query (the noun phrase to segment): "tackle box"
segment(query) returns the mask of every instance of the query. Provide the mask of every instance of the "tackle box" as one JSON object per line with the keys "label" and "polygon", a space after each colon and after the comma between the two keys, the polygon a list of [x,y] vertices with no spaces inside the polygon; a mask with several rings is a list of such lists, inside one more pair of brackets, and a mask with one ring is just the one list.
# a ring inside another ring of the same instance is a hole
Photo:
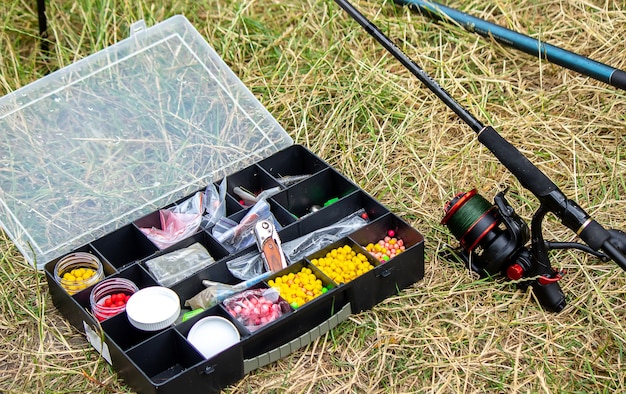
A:
{"label": "tackle box", "polygon": [[[307,148],[296,144],[183,16],[175,16],[148,29],[142,21],[133,25],[127,39],[0,98],[0,197],[0,220],[3,228],[30,263],[45,272],[54,305],[71,324],[81,331],[131,388],[139,392],[216,392],[238,381],[248,372],[279,359],[315,340],[352,314],[362,311],[422,279],[424,267],[424,236]],[[266,200],[282,245],[332,226],[350,216],[363,220],[349,232],[331,240],[322,239],[308,252],[271,277],[250,286],[254,289],[266,289],[279,278],[307,267],[324,285],[324,292],[302,305],[283,303],[282,316],[253,330],[233,317],[222,301],[185,320],[179,317],[168,326],[147,330],[132,323],[127,311],[100,320],[93,315],[90,298],[97,282],[69,292],[54,271],[66,256],[81,252],[99,260],[102,280],[127,278],[140,290],[154,287],[174,290],[184,311],[184,301],[204,290],[203,279],[232,285],[242,282],[229,268],[229,261],[259,253],[256,244],[232,251],[215,237],[214,224],[200,227],[173,245],[160,248],[140,229],[160,227],[161,213],[179,206],[212,186],[217,190],[226,184],[225,218],[236,224],[253,210],[234,190],[238,186],[250,191],[275,190]],[[146,264],[157,257],[194,245],[202,244],[214,262],[165,288]],[[225,318],[237,329],[239,341],[206,358],[188,339],[195,324],[210,315]],[[348,281],[335,281],[315,263],[338,248],[348,248],[361,254],[373,268]],[[390,234],[404,242],[404,251],[385,262],[376,258],[364,248]],[[285,178],[299,175],[297,182],[286,184]]]}

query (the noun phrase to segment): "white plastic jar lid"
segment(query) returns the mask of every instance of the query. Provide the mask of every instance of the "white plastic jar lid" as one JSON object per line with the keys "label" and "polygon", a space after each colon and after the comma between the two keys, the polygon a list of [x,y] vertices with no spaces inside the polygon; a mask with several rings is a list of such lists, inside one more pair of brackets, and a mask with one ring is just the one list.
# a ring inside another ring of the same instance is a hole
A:
{"label": "white plastic jar lid", "polygon": [[201,319],[193,325],[187,337],[188,341],[207,359],[208,359],[240,341],[240,335],[236,327],[228,320],[219,316],[208,316]]}
{"label": "white plastic jar lid", "polygon": [[155,331],[163,329],[174,323],[180,314],[180,300],[177,294],[172,290],[168,288],[159,286],[154,286],[142,289],[134,293],[129,299],[126,305],[126,312],[129,320],[132,325],[137,328],[146,331]]}

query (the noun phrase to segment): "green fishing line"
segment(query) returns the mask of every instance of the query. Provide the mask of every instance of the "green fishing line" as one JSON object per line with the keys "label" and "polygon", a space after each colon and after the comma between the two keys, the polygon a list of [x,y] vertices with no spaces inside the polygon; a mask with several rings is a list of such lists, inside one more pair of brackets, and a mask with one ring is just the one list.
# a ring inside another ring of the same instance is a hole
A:
{"label": "green fishing line", "polygon": [[477,220],[485,214],[492,206],[492,204],[480,195],[476,194],[459,207],[446,224],[453,235],[458,239],[464,236],[469,229],[475,224]]}

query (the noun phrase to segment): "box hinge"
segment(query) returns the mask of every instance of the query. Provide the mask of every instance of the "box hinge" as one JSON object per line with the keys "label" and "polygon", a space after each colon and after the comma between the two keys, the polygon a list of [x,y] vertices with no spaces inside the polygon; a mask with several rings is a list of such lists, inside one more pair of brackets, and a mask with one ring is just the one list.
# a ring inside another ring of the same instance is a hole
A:
{"label": "box hinge", "polygon": [[133,35],[142,31],[146,30],[146,24],[144,20],[139,20],[131,24],[130,29],[130,36],[134,36]]}
{"label": "box hinge", "polygon": [[385,278],[389,276],[391,273],[393,269],[393,267],[390,267],[390,268],[378,271],[375,274],[376,277],[381,277]]}
{"label": "box hinge", "polygon": [[200,366],[196,368],[196,369],[199,374],[201,374],[209,375],[215,372],[215,365],[212,365],[208,364],[206,365]]}

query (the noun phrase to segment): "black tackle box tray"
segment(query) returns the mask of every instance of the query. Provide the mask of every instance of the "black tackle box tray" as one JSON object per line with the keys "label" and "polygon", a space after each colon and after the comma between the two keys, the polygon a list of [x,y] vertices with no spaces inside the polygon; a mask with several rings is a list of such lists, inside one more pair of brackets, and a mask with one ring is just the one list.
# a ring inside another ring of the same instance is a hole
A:
{"label": "black tackle box tray", "polygon": [[[131,37],[0,98],[0,167],[9,170],[0,172],[0,224],[30,264],[45,272],[54,305],[72,325],[81,331],[131,388],[140,392],[205,393],[219,390],[241,379],[247,373],[279,359],[315,340],[354,313],[366,310],[424,277],[424,240],[421,234],[305,147],[293,144],[293,140],[183,16],[176,16],[148,28],[141,20],[131,26]],[[92,312],[91,296],[101,283],[131,281],[139,292],[153,288],[174,296],[183,316],[186,309],[185,301],[202,291],[206,280],[232,285],[242,282],[230,267],[250,255],[258,257],[257,246],[230,249],[214,235],[215,225],[198,226],[172,245],[157,245],[141,230],[160,226],[162,212],[180,207],[212,185],[217,189],[225,183],[225,216],[232,224],[240,221],[253,210],[234,189],[240,186],[253,193],[270,190],[277,192],[266,199],[283,246],[352,218],[359,224],[335,238],[323,238],[300,255],[289,254],[290,265],[251,287],[260,291],[306,268],[321,289],[303,289],[318,296],[303,305],[295,291],[293,305],[283,297],[280,318],[251,330],[234,318],[222,301],[203,310],[187,320],[177,316],[166,324],[148,327],[132,323],[126,310],[107,319]],[[148,266],[156,258],[185,250],[197,244],[202,245],[214,262],[164,287]],[[228,320],[240,339],[207,357],[188,339],[197,323],[213,316]],[[100,262],[97,282],[82,287],[64,284],[55,277],[55,270],[76,252]],[[365,248],[391,232],[404,242],[405,251],[383,263]],[[344,269],[339,259],[323,270],[324,258],[342,249],[359,254],[359,261],[344,264],[354,278],[349,281],[331,270]],[[287,176],[301,176],[296,183],[285,183]]]}
{"label": "black tackle box tray", "polygon": [[[268,198],[271,210],[281,227],[278,234],[283,244],[331,225],[352,214],[365,218],[361,227],[331,243],[324,245],[253,287],[268,287],[268,280],[308,267],[319,273],[314,262],[334,249],[348,247],[365,255],[374,268],[345,283],[336,283],[322,274],[331,289],[296,309],[292,308],[278,319],[253,332],[249,331],[228,313],[222,302],[187,320],[155,332],[141,330],[133,326],[124,312],[100,322],[92,315],[90,303],[91,286],[71,295],[55,280],[54,270],[61,257],[46,264],[45,271],[54,304],[73,326],[87,334],[93,345],[107,356],[118,373],[127,384],[139,392],[203,393],[217,391],[241,379],[246,373],[279,359],[308,344],[331,329],[352,314],[369,309],[386,298],[422,279],[424,272],[424,240],[421,234],[324,161],[301,145],[293,145],[269,157],[226,177],[227,185],[240,185],[249,190],[265,189],[279,185],[278,176],[308,174],[309,176]],[[214,238],[210,228],[202,229],[173,246],[160,250],[140,231],[138,225],[154,219],[156,211],[73,251],[94,254],[102,262],[106,278],[127,278],[141,288],[160,285],[144,263],[155,257],[200,242],[217,262],[172,286],[182,302],[202,290],[202,279],[232,284],[240,281],[228,270],[228,261],[243,254],[258,253],[256,245],[232,255]],[[206,360],[186,339],[193,324],[204,317],[214,315],[230,319],[237,328],[241,338],[238,343]],[[385,262],[378,261],[364,248],[387,236],[389,229],[395,233],[395,238],[403,240],[406,250]],[[229,217],[240,218],[251,208],[242,206],[231,189],[227,195]],[[321,205],[330,200],[334,202],[314,212],[308,212],[307,206]]]}

